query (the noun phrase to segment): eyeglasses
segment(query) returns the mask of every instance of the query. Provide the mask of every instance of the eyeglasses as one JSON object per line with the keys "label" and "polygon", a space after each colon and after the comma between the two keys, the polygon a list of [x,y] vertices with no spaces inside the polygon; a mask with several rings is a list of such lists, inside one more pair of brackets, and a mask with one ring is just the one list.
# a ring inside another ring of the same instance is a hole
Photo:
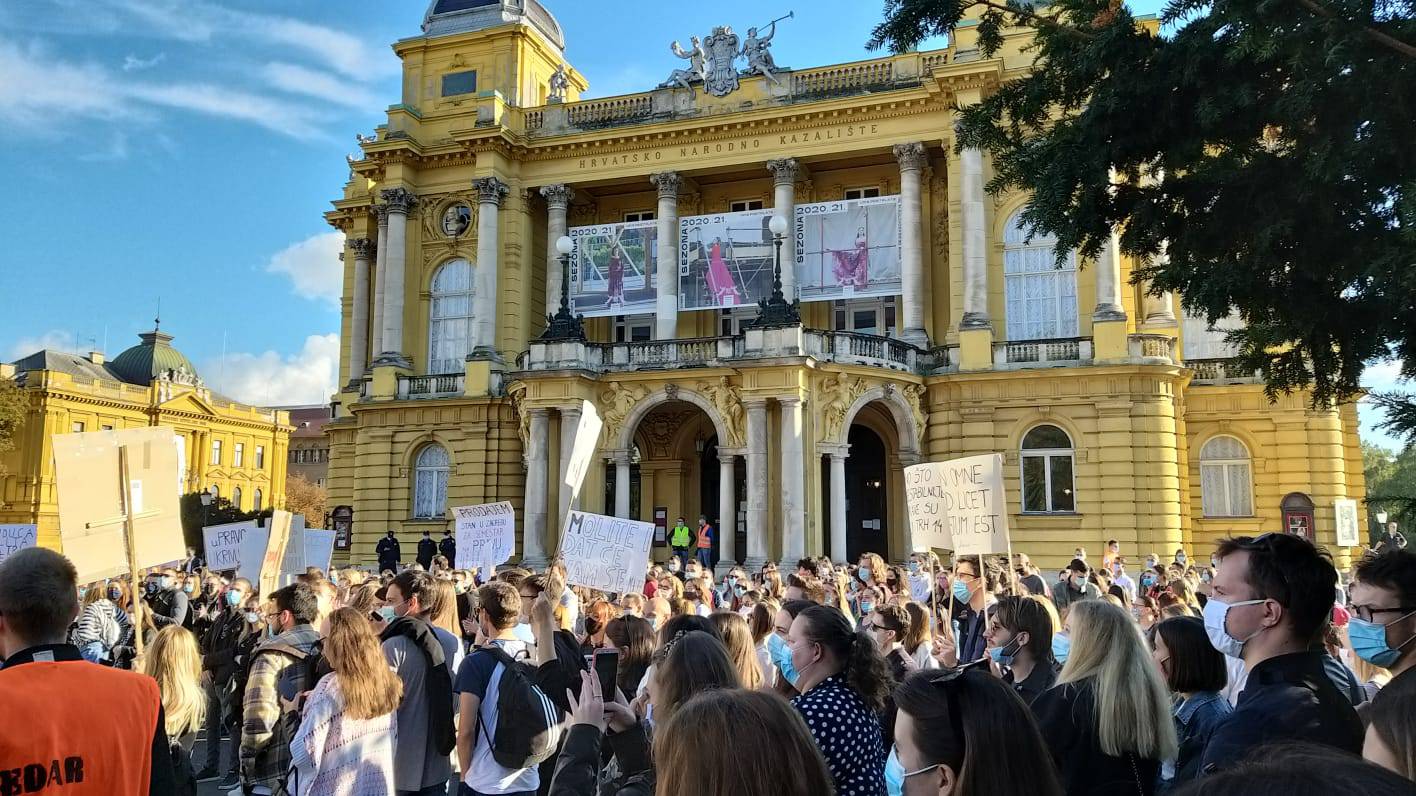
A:
{"label": "eyeglasses", "polygon": [[[1349,602],[1346,608],[1357,618],[1366,622],[1373,622],[1376,615],[1381,614],[1399,613],[1408,614],[1416,611],[1416,606],[1400,606],[1392,608],[1373,608],[1369,606],[1364,606],[1355,605]],[[1397,619],[1391,621],[1401,621]]]}

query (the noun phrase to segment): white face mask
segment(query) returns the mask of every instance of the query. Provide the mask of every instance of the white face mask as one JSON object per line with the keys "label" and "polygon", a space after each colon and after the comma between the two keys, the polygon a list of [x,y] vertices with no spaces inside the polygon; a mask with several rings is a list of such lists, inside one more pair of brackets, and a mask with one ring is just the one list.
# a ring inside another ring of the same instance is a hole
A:
{"label": "white face mask", "polygon": [[1204,609],[1203,616],[1206,631],[1210,641],[1216,650],[1231,658],[1240,658],[1245,644],[1267,628],[1261,627],[1242,641],[1230,635],[1227,629],[1227,615],[1232,608],[1259,604],[1267,601],[1262,599],[1225,603],[1211,596]]}

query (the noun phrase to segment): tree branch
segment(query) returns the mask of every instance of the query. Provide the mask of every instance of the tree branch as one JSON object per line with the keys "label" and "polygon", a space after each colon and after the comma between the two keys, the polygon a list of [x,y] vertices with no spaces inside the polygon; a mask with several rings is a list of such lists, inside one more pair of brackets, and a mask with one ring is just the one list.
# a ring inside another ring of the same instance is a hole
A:
{"label": "tree branch", "polygon": [[[1416,47],[1369,26],[1363,25],[1361,30],[1368,38],[1388,48],[1409,58],[1416,59]],[[1317,15],[1327,19],[1337,19],[1334,14],[1315,0],[1296,0],[1300,5]]]}
{"label": "tree branch", "polygon": [[1053,17],[1044,16],[1027,9],[1013,7],[996,3],[989,0],[973,0],[968,7],[981,6],[1020,18],[1031,22],[1035,25],[1043,27],[1050,27],[1065,31],[1087,39],[1094,39],[1095,35],[1075,27],[1063,24]]}

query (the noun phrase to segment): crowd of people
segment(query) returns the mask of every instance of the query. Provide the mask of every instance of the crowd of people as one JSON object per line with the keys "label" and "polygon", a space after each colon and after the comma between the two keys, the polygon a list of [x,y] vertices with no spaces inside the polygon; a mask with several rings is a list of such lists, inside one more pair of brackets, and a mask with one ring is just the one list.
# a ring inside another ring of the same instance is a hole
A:
{"label": "crowd of people", "polygon": [[[1081,548],[1061,571],[1042,573],[1026,555],[962,557],[947,563],[926,552],[893,566],[871,552],[848,564],[817,558],[714,573],[678,536],[673,557],[648,569],[641,592],[606,594],[567,584],[565,568],[458,571],[439,552],[405,566],[384,556],[380,572],[311,570],[267,595],[245,579],[190,566],[149,572],[137,597],[123,578],[81,585],[64,556],[41,548],[19,551],[0,564],[0,700],[11,718],[0,738],[0,795],[82,784],[95,794],[194,793],[199,780],[242,794],[668,795],[1006,796],[1032,794],[1413,793],[1416,766],[1416,554],[1395,548],[1369,552],[1341,574],[1326,554],[1296,535],[1227,538],[1203,561],[1147,554],[1132,573],[1117,541],[1095,566]],[[199,731],[204,757],[192,758]]]}

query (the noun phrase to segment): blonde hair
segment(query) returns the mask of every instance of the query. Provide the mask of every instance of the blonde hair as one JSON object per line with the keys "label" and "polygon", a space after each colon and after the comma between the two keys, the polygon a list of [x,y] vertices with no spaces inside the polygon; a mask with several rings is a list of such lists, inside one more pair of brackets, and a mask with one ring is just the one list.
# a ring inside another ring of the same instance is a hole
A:
{"label": "blonde hair", "polygon": [[1167,688],[1149,653],[1138,627],[1127,612],[1105,601],[1085,600],[1073,604],[1069,613],[1071,647],[1069,656],[1058,678],[1058,684],[1092,680],[1095,703],[1096,733],[1101,751],[1112,756],[1133,753],[1145,759],[1157,760],[1174,759],[1178,745]]}
{"label": "blonde hair", "polygon": [[200,683],[201,671],[201,657],[195,637],[191,632],[177,625],[170,625],[159,631],[142,659],[141,671],[155,680],[159,687],[165,718],[165,731],[169,738],[175,739],[200,727],[205,715],[206,697]]}
{"label": "blonde hair", "polygon": [[371,623],[357,610],[350,608],[339,608],[330,617],[330,631],[324,643],[325,656],[333,669],[343,696],[345,713],[351,719],[365,720],[388,714],[397,708],[402,698],[403,687],[402,682],[389,667],[384,657],[378,638],[373,632]]}
{"label": "blonde hair", "polygon": [[428,608],[427,618],[430,623],[447,631],[455,637],[460,637],[461,632],[458,621],[457,606],[457,597],[454,585],[449,580],[435,580],[433,591],[433,597]]}
{"label": "blonde hair", "polygon": [[763,685],[761,666],[757,656],[753,636],[746,619],[736,613],[720,611],[709,616],[709,620],[718,630],[731,659],[738,672],[743,687],[754,691]]}

